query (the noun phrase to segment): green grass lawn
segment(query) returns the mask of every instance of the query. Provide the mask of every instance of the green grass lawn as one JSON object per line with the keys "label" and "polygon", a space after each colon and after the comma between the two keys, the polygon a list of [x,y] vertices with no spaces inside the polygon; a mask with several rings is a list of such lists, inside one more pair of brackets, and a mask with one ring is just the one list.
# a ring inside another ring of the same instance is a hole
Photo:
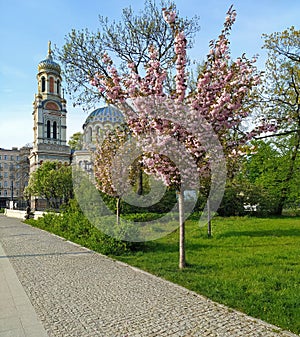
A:
{"label": "green grass lawn", "polygon": [[206,238],[206,228],[200,228],[195,220],[188,220],[186,224],[186,255],[188,267],[180,272],[178,268],[178,231],[159,240],[147,242],[142,250],[124,255],[114,257],[120,260],[176,283],[219,302],[298,334],[300,334],[300,217],[290,218],[286,217],[270,219],[246,218],[217,218],[213,220],[213,238]]}

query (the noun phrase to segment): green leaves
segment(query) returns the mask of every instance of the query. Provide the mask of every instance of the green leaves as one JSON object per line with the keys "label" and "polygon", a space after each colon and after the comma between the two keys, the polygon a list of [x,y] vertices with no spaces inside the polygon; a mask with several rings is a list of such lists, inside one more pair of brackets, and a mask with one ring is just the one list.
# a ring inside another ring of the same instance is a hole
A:
{"label": "green leaves", "polygon": [[63,202],[67,202],[73,195],[72,171],[70,166],[63,165],[57,161],[46,161],[34,172],[33,172],[30,178],[29,183],[24,193],[27,197],[32,196],[44,198],[49,202],[50,206],[54,208],[58,208]]}
{"label": "green leaves", "polygon": [[81,150],[83,145],[82,143],[83,141],[83,134],[80,132],[76,132],[71,136],[69,141],[68,144],[70,146],[71,150]]}

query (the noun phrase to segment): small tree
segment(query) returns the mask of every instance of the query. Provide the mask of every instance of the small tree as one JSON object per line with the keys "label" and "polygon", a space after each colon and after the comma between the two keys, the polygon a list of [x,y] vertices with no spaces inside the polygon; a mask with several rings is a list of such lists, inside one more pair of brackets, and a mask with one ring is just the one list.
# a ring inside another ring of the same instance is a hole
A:
{"label": "small tree", "polygon": [[[219,170],[224,172],[223,151],[229,166],[243,154],[248,140],[268,128],[266,123],[251,131],[247,132],[243,131],[241,126],[244,119],[249,116],[251,104],[248,99],[251,89],[259,83],[259,76],[254,65],[255,59],[250,61],[244,55],[235,61],[231,61],[228,37],[236,15],[232,8],[228,11],[223,30],[217,40],[210,43],[211,50],[199,74],[195,90],[188,91],[187,50],[187,39],[175,12],[172,7],[163,9],[163,15],[174,35],[174,87],[170,89],[167,74],[159,59],[159,50],[153,46],[149,45],[149,58],[143,78],[137,71],[137,66],[134,61],[129,63],[127,72],[120,73],[113,65],[112,60],[106,52],[102,56],[102,61],[106,66],[106,72],[102,70],[92,78],[91,84],[95,85],[107,101],[118,105],[127,117],[127,121],[130,129],[144,150],[143,163],[146,172],[153,174],[162,180],[165,185],[177,187],[179,204],[180,249],[179,268],[185,267],[184,241],[184,210],[183,206],[185,183],[191,177],[191,173],[195,168],[192,163],[196,163],[196,171],[203,177],[210,177],[216,189],[222,188],[222,182],[218,185],[212,171],[212,165],[216,163]],[[208,196],[208,210],[215,201],[214,197]],[[188,155],[193,158],[192,162],[188,159]],[[174,163],[179,164],[180,170]],[[221,179],[225,180],[224,174]]]}
{"label": "small tree", "polygon": [[116,198],[116,209],[117,225],[120,225],[120,204],[123,191],[128,187],[129,179],[124,181],[124,176],[128,176],[128,166],[121,160],[116,160],[118,151],[128,138],[128,133],[125,128],[119,127],[113,131],[108,131],[107,135],[102,144],[98,144],[94,160],[94,164],[96,184],[97,187],[100,191]]}
{"label": "small tree", "polygon": [[72,172],[71,167],[63,165],[57,161],[45,161],[38,169],[31,174],[29,181],[29,183],[24,192],[24,193],[28,199],[32,196],[46,199],[51,208],[58,208],[62,203],[66,203],[73,197],[73,193]]}

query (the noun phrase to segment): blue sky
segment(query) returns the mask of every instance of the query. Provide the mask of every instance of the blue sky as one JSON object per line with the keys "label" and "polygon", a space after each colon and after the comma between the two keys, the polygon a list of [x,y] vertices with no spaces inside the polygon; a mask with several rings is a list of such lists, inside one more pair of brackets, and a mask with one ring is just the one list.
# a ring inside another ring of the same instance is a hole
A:
{"label": "blue sky", "polygon": [[[123,0],[76,0],[53,0],[49,1],[31,0],[0,0],[0,143],[0,147],[4,148],[19,147],[32,142],[33,138],[32,104],[37,88],[36,76],[38,63],[46,57],[48,40],[60,48],[64,43],[64,37],[73,29],[87,28],[92,31],[98,28],[98,14],[118,20],[124,7],[132,6],[134,10],[139,11],[143,6],[143,1]],[[261,48],[263,42],[261,35],[283,30],[293,25],[299,30],[300,0],[177,0],[176,4],[181,15],[190,17],[195,14],[199,15],[201,29],[197,35],[194,48],[190,54],[194,59],[203,60],[208,51],[208,42],[218,36],[228,9],[232,3],[237,11],[237,19],[231,35],[232,56],[237,57],[245,52],[248,57],[259,54],[258,67],[263,69],[267,54]],[[72,107],[72,103],[68,97],[68,136],[80,130],[87,114],[80,109]]]}

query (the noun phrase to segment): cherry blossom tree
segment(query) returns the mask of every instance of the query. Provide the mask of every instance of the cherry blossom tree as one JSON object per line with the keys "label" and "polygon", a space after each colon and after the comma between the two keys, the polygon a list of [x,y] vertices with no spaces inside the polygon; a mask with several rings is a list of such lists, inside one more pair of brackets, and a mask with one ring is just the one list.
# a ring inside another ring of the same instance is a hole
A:
{"label": "cherry blossom tree", "polygon": [[[235,10],[231,7],[228,11],[223,30],[217,39],[210,42],[210,51],[198,76],[195,90],[188,90],[189,73],[187,63],[187,39],[178,22],[177,13],[171,8],[163,8],[163,17],[172,29],[174,36],[174,86],[171,90],[166,84],[167,75],[158,58],[158,52],[153,45],[149,49],[149,59],[143,77],[138,73],[134,62],[128,63],[128,69],[119,71],[107,53],[102,54],[102,61],[106,66],[106,74],[100,73],[91,79],[91,84],[96,86],[109,103],[113,103],[120,108],[126,117],[128,126],[143,150],[143,165],[146,172],[155,176],[167,186],[175,186],[178,192],[180,247],[179,268],[185,268],[184,230],[184,191],[193,188],[198,188],[202,178],[210,180],[210,189],[221,190],[219,194],[208,194],[207,210],[218,206],[219,198],[223,191],[226,176],[214,174],[218,171],[225,172],[225,157],[228,168],[233,167],[235,161],[248,150],[248,141],[262,131],[270,130],[273,126],[265,123],[252,130],[243,130],[243,121],[248,118],[251,111],[250,91],[260,82],[260,76],[255,67],[255,58],[249,61],[244,54],[235,60],[231,60],[229,45],[229,35],[236,16]],[[194,179],[196,171],[198,178]]]}
{"label": "cherry blossom tree", "polygon": [[[128,137],[128,132],[126,132],[126,128],[119,127],[111,131],[109,130],[102,143],[97,143],[97,148],[93,160],[94,162],[95,178],[96,185],[99,190],[106,194],[116,198],[116,211],[117,225],[120,225],[120,204],[122,195],[121,191],[126,191],[129,183],[129,168],[126,162],[122,161],[122,157],[117,157],[121,160],[116,161],[118,150],[125,142]],[[124,177],[128,177],[128,179],[124,179]]]}

